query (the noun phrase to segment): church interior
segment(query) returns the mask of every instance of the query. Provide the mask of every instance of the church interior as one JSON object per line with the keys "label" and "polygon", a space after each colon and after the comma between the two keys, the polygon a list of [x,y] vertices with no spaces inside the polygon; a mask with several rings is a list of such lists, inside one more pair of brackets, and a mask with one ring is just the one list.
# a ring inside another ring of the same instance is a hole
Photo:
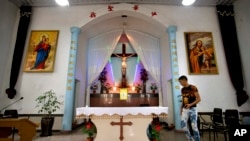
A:
{"label": "church interior", "polygon": [[[3,11],[0,15],[1,22],[0,47],[1,51],[0,68],[0,140],[7,141],[55,140],[66,141],[72,140],[101,141],[111,140],[130,141],[146,140],[153,141],[180,141],[187,140],[182,128],[180,109],[183,102],[180,84],[178,78],[183,75],[187,76],[189,84],[197,86],[201,101],[197,104],[198,118],[197,125],[200,132],[200,138],[204,141],[217,140],[244,140],[250,134],[250,102],[249,97],[250,81],[248,57],[250,40],[250,19],[249,0],[41,0],[4,0],[0,6]],[[234,113],[237,124],[232,125],[233,121],[230,116]],[[215,121],[219,113],[221,121]],[[215,122],[221,122],[219,127]],[[236,129],[245,129],[240,132]]]}

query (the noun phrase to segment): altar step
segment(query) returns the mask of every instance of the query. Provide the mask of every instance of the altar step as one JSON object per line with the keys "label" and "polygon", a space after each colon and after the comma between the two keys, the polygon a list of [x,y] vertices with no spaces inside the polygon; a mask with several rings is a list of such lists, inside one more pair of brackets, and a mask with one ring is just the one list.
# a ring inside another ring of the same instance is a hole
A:
{"label": "altar step", "polygon": [[[72,132],[67,134],[62,134],[59,132],[53,132],[53,135],[48,137],[41,137],[39,136],[40,134],[38,131],[37,134],[34,138],[33,141],[73,141],[71,140],[78,141],[82,141],[86,140],[86,135],[83,135],[80,127]],[[173,131],[165,131],[161,134],[162,140],[163,141],[185,141],[186,139],[184,133],[176,132],[172,130]],[[204,132],[203,136],[201,136],[202,141],[209,141],[209,136],[208,132]],[[224,141],[224,139],[223,134],[218,134],[218,141]],[[16,133],[15,136],[15,140],[13,141],[19,141],[20,138],[19,137]],[[212,137],[213,139],[213,136]]]}

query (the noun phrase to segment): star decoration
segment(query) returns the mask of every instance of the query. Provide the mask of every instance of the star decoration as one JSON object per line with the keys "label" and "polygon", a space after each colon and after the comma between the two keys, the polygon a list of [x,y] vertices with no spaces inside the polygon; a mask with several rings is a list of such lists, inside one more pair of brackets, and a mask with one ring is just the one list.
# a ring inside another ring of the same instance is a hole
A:
{"label": "star decoration", "polygon": [[108,11],[113,11],[113,8],[115,8],[111,5],[108,6]]}
{"label": "star decoration", "polygon": [[90,16],[91,18],[95,18],[96,17],[96,13],[95,12],[91,12]]}
{"label": "star decoration", "polygon": [[133,9],[135,10],[135,11],[139,9],[139,6],[138,5],[134,5]]}
{"label": "star decoration", "polygon": [[157,12],[153,11],[155,12],[151,12],[151,15],[152,17],[157,15]]}

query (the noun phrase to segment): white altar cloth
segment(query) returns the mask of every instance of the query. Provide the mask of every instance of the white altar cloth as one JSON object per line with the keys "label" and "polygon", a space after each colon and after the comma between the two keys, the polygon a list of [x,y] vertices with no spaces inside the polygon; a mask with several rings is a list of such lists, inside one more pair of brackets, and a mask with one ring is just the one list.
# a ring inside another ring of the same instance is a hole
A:
{"label": "white altar cloth", "polygon": [[150,115],[154,114],[155,115],[168,114],[168,107],[80,107],[76,109],[76,116],[82,116],[80,115],[88,116],[93,115],[97,116],[108,115],[112,116],[113,115],[118,115],[122,116],[131,115],[140,115],[138,114],[145,115]]}
{"label": "white altar cloth", "polygon": [[[167,117],[168,109],[168,107],[81,107],[76,109],[76,118],[90,118],[92,122],[96,125],[97,130],[97,134],[94,140],[97,141],[149,141],[148,137],[147,136],[147,130],[148,126],[151,122],[153,117],[157,116],[165,118]],[[133,124],[130,126],[124,126],[122,132],[120,126],[112,126],[111,123],[114,122],[120,122],[121,118],[123,118],[123,122],[130,122]],[[121,131],[125,139],[121,140],[119,138],[121,135]]]}

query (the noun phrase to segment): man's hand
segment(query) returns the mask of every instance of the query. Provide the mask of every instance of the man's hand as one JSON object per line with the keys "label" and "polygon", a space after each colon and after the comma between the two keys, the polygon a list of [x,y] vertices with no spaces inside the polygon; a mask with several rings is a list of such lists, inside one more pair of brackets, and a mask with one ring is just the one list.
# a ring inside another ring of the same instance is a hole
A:
{"label": "man's hand", "polygon": [[189,109],[192,105],[191,104],[187,104],[186,103],[185,108]]}

